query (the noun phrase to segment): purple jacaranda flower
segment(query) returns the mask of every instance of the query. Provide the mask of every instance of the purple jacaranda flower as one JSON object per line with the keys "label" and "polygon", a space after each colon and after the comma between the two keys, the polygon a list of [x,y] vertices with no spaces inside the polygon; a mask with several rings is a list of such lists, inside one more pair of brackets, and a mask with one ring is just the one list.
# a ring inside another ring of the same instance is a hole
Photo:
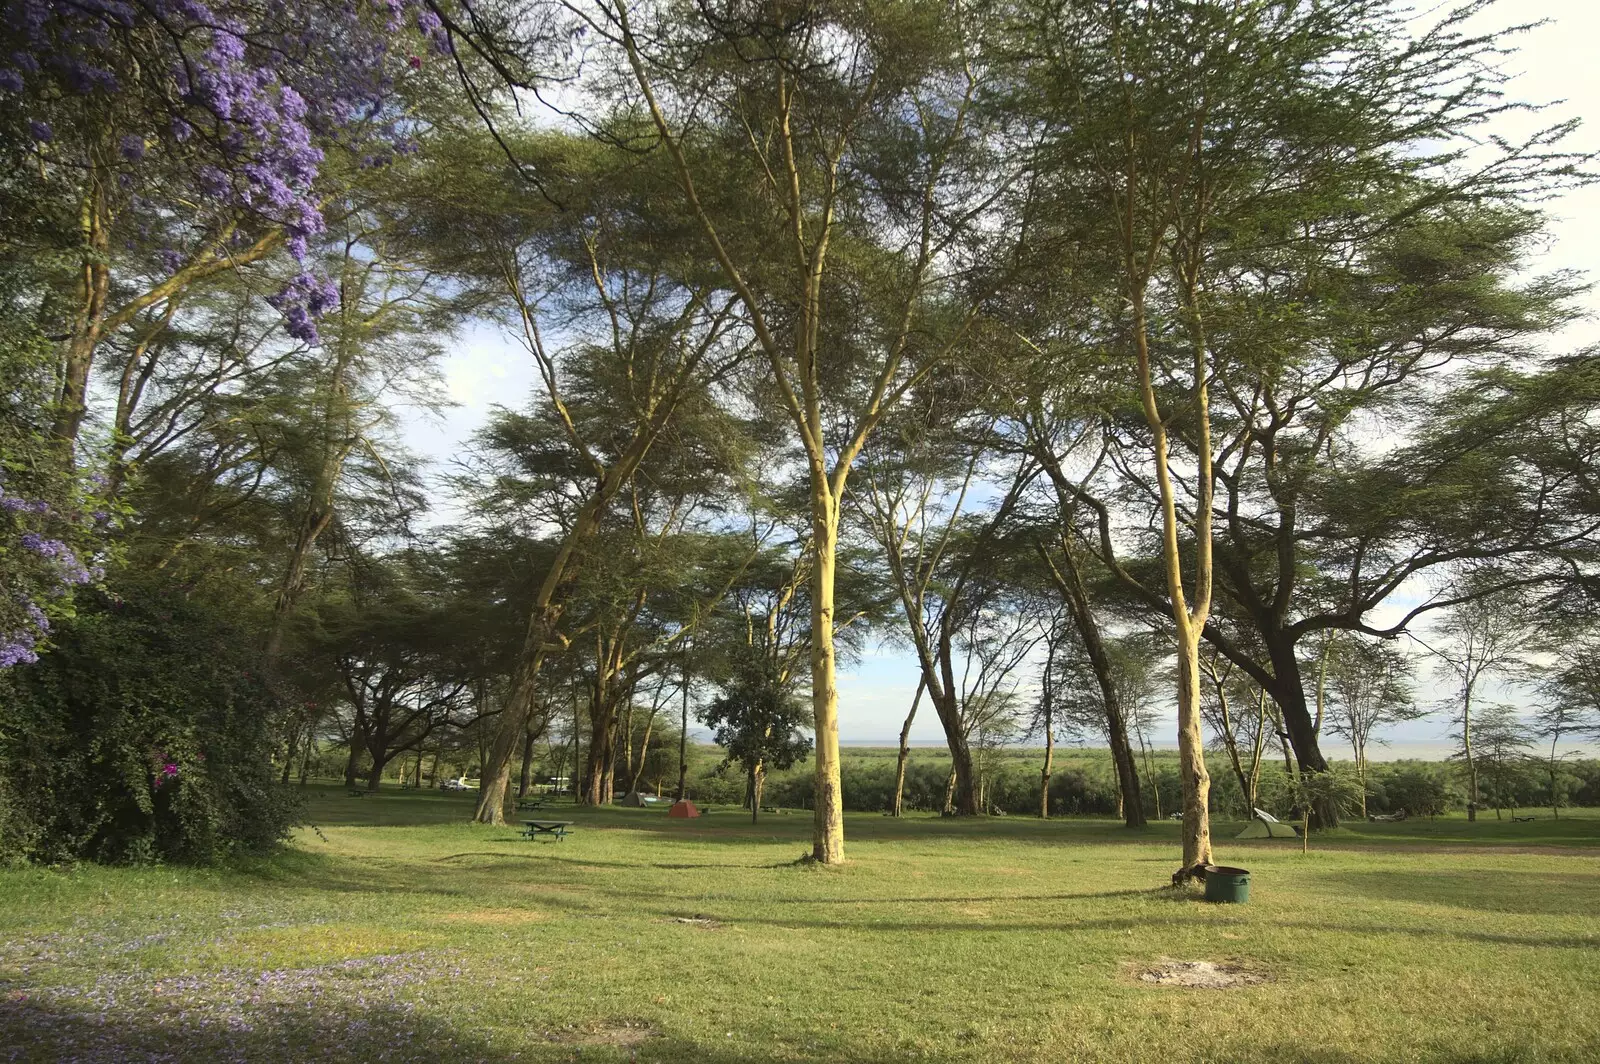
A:
{"label": "purple jacaranda flower", "polygon": [[37,120],[29,120],[29,132],[33,139],[40,142],[50,142],[54,136],[52,128],[48,123]]}
{"label": "purple jacaranda flower", "polygon": [[24,82],[20,72],[10,68],[0,68],[0,90],[19,92],[24,88]]}
{"label": "purple jacaranda flower", "polygon": [[146,150],[144,138],[134,134],[128,134],[120,139],[119,151],[126,160],[138,162],[144,158]]}

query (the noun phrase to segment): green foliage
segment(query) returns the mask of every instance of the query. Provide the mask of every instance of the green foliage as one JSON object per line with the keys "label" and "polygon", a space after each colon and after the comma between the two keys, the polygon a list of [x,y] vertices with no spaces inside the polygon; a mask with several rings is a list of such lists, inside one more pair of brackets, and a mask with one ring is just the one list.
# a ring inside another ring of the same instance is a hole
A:
{"label": "green foliage", "polygon": [[775,663],[765,654],[751,653],[736,664],[733,678],[724,686],[723,693],[701,712],[701,719],[713,729],[717,743],[726,751],[726,763],[737,763],[752,775],[759,764],[779,771],[790,768],[812,750],[812,740],[798,731],[810,723],[809,713],[784,682]]}
{"label": "green foliage", "polygon": [[1373,790],[1373,800],[1369,800],[1369,808],[1378,808],[1390,813],[1404,810],[1408,815],[1435,817],[1461,805],[1464,800],[1453,787],[1448,772],[1440,765],[1408,764],[1388,772],[1375,772],[1369,783]]}
{"label": "green foliage", "polygon": [[172,861],[208,865],[233,854],[265,852],[279,844],[296,817],[295,801],[272,780],[273,729],[281,708],[256,668],[258,637],[231,624],[223,610],[158,587],[127,586],[120,595],[88,594],[71,621],[61,626],[55,650],[27,669],[14,671],[0,695],[0,780],[8,811],[0,825],[0,853],[39,860]]}

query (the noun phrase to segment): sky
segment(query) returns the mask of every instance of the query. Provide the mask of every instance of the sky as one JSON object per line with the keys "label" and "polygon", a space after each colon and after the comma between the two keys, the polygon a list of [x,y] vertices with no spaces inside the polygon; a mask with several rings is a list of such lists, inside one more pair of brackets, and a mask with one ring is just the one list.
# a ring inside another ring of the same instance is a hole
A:
{"label": "sky", "polygon": [[[1595,119],[1578,130],[1568,142],[1573,150],[1600,151],[1600,76],[1593,42],[1600,36],[1600,7],[1591,0],[1525,0],[1480,14],[1476,28],[1485,31],[1521,20],[1546,22],[1508,40],[1519,50],[1504,63],[1506,72],[1517,76],[1509,91],[1514,99],[1550,105],[1542,112],[1504,115],[1493,130],[1512,140],[1567,118]],[[406,420],[407,445],[445,471],[496,405],[518,407],[531,397],[536,378],[530,359],[511,333],[487,323],[465,328],[456,338],[442,367],[446,398],[454,405],[438,416],[416,415]],[[917,665],[913,656],[893,647],[875,647],[839,676],[841,741],[848,743],[894,744],[918,683]],[[1545,206],[1551,217],[1549,245],[1531,260],[1533,274],[1564,268],[1600,278],[1600,186],[1572,191]],[[1372,757],[1441,756],[1450,748],[1443,713],[1391,730],[1388,749],[1374,749]],[[1600,293],[1585,298],[1591,317],[1569,327],[1552,341],[1552,348],[1571,351],[1600,341]],[[1416,678],[1418,703],[1431,704],[1446,697],[1446,685],[1423,663]],[[915,744],[941,743],[943,738],[937,719],[924,702],[910,736]],[[1526,701],[1517,691],[1487,691],[1490,698]],[[1167,736],[1175,734],[1175,710],[1168,713]],[[1324,748],[1337,757],[1339,752],[1330,738]]]}

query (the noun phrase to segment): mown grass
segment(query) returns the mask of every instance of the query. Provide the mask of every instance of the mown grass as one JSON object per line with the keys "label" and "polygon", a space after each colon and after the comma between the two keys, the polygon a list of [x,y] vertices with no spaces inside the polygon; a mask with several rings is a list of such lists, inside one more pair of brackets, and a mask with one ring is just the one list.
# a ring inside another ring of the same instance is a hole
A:
{"label": "mown grass", "polygon": [[[1575,816],[1529,822],[1448,819],[1353,827],[1315,839],[1307,856],[1293,843],[1237,841],[1219,824],[1218,858],[1253,869],[1251,904],[1214,907],[1164,885],[1178,860],[1174,824],[1131,835],[1113,821],[848,817],[850,865],[837,871],[797,864],[810,830],[806,813],[766,817],[757,826],[730,809],[696,821],[670,821],[659,810],[555,810],[578,827],[565,843],[524,842],[511,831],[463,824],[470,797],[409,791],[352,800],[333,787],[313,797],[310,828],[283,857],[219,872],[164,868],[0,872],[0,1044],[19,1060],[654,1061],[1320,1061],[1600,1061],[1600,818]],[[1270,976],[1264,985],[1225,991],[1155,987],[1137,981],[1136,970],[1163,958],[1227,961]]]}

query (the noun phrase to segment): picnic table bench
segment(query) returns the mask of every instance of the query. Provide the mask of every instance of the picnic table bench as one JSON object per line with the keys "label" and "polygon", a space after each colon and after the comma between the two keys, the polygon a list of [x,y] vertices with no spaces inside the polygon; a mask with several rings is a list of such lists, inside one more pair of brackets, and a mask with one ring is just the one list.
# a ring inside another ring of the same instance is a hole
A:
{"label": "picnic table bench", "polygon": [[562,821],[527,820],[523,822],[525,826],[521,836],[531,839],[546,837],[561,841],[568,833],[574,822]]}
{"label": "picnic table bench", "polygon": [[519,810],[539,810],[547,800],[543,797],[525,797],[517,800],[516,807]]}

